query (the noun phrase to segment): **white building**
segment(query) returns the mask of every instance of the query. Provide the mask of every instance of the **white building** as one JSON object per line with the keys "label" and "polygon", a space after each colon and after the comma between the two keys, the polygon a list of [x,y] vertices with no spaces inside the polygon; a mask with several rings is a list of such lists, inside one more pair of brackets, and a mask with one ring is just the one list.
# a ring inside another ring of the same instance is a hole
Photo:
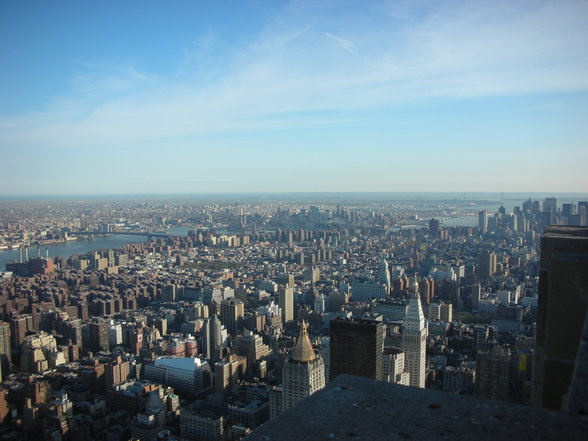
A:
{"label": "white building", "polygon": [[382,254],[380,262],[380,266],[378,274],[377,281],[382,284],[386,285],[388,294],[390,293],[391,283],[391,277],[389,269],[388,264],[383,255]]}
{"label": "white building", "polygon": [[316,355],[313,348],[307,333],[307,326],[304,321],[301,325],[299,336],[291,356],[284,365],[282,376],[282,412],[288,409],[301,400],[311,395],[325,386],[325,377],[323,361],[321,355]]}
{"label": "white building", "polygon": [[202,392],[212,388],[212,377],[210,368],[207,361],[202,361],[197,358],[159,357],[151,364],[145,366],[145,379],[160,384],[173,387],[178,394],[196,395]]}
{"label": "white building", "polygon": [[404,385],[410,385],[410,373],[405,368],[405,355],[399,348],[384,348],[382,360],[382,381]]}
{"label": "white building", "polygon": [[378,299],[383,298],[387,298],[389,291],[389,286],[381,283],[376,282],[372,280],[368,282],[354,281],[351,288],[352,296],[352,300],[355,302],[360,302],[365,300],[369,298],[374,298]]}
{"label": "white building", "polygon": [[418,291],[418,283],[415,276],[413,291],[410,297],[406,316],[404,322],[404,327],[402,335],[402,348],[405,354],[405,368],[410,374],[410,385],[416,387],[425,388],[426,364],[426,344],[427,330],[424,316]]}
{"label": "white building", "polygon": [[109,329],[108,333],[110,346],[121,345],[123,341],[122,332],[122,325],[119,323],[114,322],[116,321],[111,320],[109,325]]}

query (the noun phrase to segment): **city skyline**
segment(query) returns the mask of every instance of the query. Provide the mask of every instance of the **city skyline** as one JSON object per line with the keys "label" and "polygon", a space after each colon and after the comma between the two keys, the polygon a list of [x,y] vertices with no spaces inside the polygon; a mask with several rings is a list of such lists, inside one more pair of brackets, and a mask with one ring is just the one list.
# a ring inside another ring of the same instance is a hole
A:
{"label": "city skyline", "polygon": [[[549,416],[543,420],[559,434],[566,417],[580,425],[586,407],[580,375],[588,326],[584,290],[588,273],[588,200],[554,198],[495,201],[444,199],[338,198],[303,197],[212,198],[3,199],[0,214],[0,434],[9,439],[182,440],[264,439],[275,428],[293,439],[286,419],[303,407],[311,417],[299,439],[331,433],[327,438],[379,438],[400,433],[417,440],[422,432],[469,438],[476,434],[470,426],[516,439],[544,432],[529,417]],[[346,409],[369,409],[368,415],[407,414],[411,423],[404,429],[401,417],[385,430],[352,413],[344,431],[326,414],[309,411],[317,400],[324,411],[334,397]],[[433,413],[417,425],[403,398],[418,395],[417,407]],[[465,421],[465,427],[449,431],[439,421]],[[365,377],[373,385],[347,386],[354,376]],[[502,414],[521,422],[507,425]],[[316,415],[328,416],[317,426]],[[470,409],[481,409],[479,419]]]}
{"label": "city skyline", "polygon": [[2,4],[0,8],[0,53],[7,62],[0,75],[0,152],[3,168],[0,186],[2,195],[280,192],[462,191],[579,192],[587,187],[584,166],[588,159],[586,120],[588,116],[588,32],[585,28],[588,5],[582,1],[469,2],[256,2],[175,2],[164,6],[155,2],[127,2],[119,6],[100,3]]}

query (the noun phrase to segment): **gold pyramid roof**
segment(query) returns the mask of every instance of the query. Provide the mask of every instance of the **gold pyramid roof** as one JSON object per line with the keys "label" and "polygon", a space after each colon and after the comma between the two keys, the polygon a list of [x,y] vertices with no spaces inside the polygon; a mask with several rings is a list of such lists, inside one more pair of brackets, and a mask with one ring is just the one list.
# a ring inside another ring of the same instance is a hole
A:
{"label": "gold pyramid roof", "polygon": [[296,362],[309,362],[315,359],[316,357],[315,353],[307,333],[307,325],[303,319],[301,326],[299,336],[293,351],[292,356],[292,360]]}

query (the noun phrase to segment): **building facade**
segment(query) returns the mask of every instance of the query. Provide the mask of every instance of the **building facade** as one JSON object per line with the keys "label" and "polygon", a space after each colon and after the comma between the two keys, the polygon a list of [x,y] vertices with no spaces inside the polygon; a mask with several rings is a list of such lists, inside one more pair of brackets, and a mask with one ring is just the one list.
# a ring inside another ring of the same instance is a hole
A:
{"label": "building facade", "polygon": [[406,369],[410,374],[410,386],[424,388],[426,375],[426,346],[427,330],[418,289],[418,283],[415,276],[413,291],[410,297],[402,335],[402,348],[405,354],[405,362]]}
{"label": "building facade", "polygon": [[282,411],[287,410],[299,401],[311,395],[325,386],[324,364],[321,356],[315,353],[307,333],[307,324],[303,321],[300,328],[299,336],[291,356],[287,360],[283,367],[282,376]]}
{"label": "building facade", "polygon": [[352,319],[336,318],[330,321],[330,372],[329,377],[331,381],[341,374],[350,374],[380,380],[382,376],[382,356],[384,337],[384,328],[381,318],[373,319]]}

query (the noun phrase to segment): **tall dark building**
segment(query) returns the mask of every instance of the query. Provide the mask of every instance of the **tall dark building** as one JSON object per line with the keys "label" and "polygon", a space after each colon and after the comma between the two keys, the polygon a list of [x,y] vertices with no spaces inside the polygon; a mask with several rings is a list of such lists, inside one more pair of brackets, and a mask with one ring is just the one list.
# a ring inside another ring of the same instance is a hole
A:
{"label": "tall dark building", "polygon": [[478,256],[477,276],[481,279],[486,279],[492,276],[496,273],[497,267],[497,256],[493,251],[488,253],[483,253]]}
{"label": "tall dark building", "polygon": [[10,324],[6,322],[0,321],[0,362],[2,377],[6,377],[10,372],[11,358]]}
{"label": "tall dark building", "polygon": [[479,211],[479,228],[480,234],[486,234],[488,231],[488,214],[487,210],[483,210]]}
{"label": "tall dark building", "polygon": [[541,248],[537,319],[536,352],[532,394],[533,405],[561,410],[563,397],[567,393],[571,380],[585,317],[588,306],[588,233],[588,227],[550,226],[545,229],[541,241]]}
{"label": "tall dark building", "polygon": [[330,364],[329,377],[331,381],[341,374],[350,374],[380,380],[382,376],[382,359],[384,336],[384,328],[381,319],[349,319],[337,318],[330,321]]}
{"label": "tall dark building", "polygon": [[438,237],[440,228],[440,221],[437,219],[431,218],[428,223],[429,231],[430,235],[434,237]]}
{"label": "tall dark building", "polygon": [[10,325],[11,329],[11,345],[13,349],[20,348],[25,339],[26,334],[31,328],[32,319],[30,319],[30,316],[25,315],[21,315],[11,319]]}
{"label": "tall dark building", "polygon": [[478,351],[476,359],[475,394],[481,397],[506,401],[509,393],[509,377],[510,355],[508,351],[497,345],[493,345],[489,351]]}
{"label": "tall dark building", "polygon": [[89,324],[89,337],[90,349],[93,351],[109,351],[109,345],[108,322],[102,319],[97,319]]}

